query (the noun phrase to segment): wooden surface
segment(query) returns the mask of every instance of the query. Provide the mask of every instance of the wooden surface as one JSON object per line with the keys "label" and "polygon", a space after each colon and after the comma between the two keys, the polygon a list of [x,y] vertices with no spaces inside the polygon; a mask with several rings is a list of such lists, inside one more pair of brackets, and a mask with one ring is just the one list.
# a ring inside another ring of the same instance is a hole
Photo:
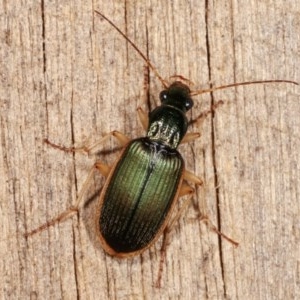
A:
{"label": "wooden surface", "polygon": [[[96,8],[113,20],[149,57],[164,78],[178,73],[194,82],[193,89],[208,88],[210,82],[214,85],[261,79],[288,79],[300,81],[300,1],[155,1],[74,1],[1,2],[0,91],[0,118],[1,122],[0,175],[1,200],[0,211],[0,299],[300,299],[300,165],[300,120],[299,87],[285,84],[255,85],[217,92],[195,97],[195,107],[189,117],[195,117],[211,107],[212,101],[224,100],[224,104],[217,110],[213,120],[210,116],[190,130],[202,132],[201,139],[180,147],[189,169],[204,179],[204,187],[197,192],[197,198],[172,232],[160,289],[153,287],[158,275],[160,242],[140,256],[130,260],[117,260],[106,255],[97,242],[91,220],[95,201],[90,201],[78,216],[25,240],[22,234],[51,219],[74,203],[92,165],[97,158],[63,152],[43,144],[44,137],[66,146],[87,144],[97,141],[104,133],[117,129],[134,138],[143,134],[136,115],[136,108],[147,94],[144,89],[145,63],[116,31],[106,22],[92,13]],[[220,229],[240,243],[238,249],[221,239],[199,220],[200,211],[207,213],[215,224],[220,224]],[[161,83],[150,74],[150,97],[152,108],[161,88]],[[96,175],[86,199],[96,199],[104,179]],[[112,163],[116,153],[100,156],[101,161]],[[106,151],[117,145],[113,141],[107,143]]]}

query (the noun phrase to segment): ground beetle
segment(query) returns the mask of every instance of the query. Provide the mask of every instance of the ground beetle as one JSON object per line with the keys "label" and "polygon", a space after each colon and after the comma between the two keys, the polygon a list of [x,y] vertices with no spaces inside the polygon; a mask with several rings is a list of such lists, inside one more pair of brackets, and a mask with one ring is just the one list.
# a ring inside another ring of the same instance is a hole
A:
{"label": "ground beetle", "polygon": [[[186,134],[188,123],[185,113],[193,106],[193,102],[189,95],[190,91],[188,87],[180,82],[174,82],[170,87],[160,93],[161,106],[154,109],[149,115],[149,124],[147,130],[147,136],[131,141],[126,145],[108,177],[100,197],[98,214],[100,239],[104,249],[110,254],[122,257],[128,257],[141,252],[152,244],[160,235],[167,225],[177,197],[194,191],[182,183],[183,179],[193,178],[184,168],[184,160],[176,149]],[[142,123],[146,125],[146,116],[140,109]],[[195,181],[201,183],[200,179]]]}

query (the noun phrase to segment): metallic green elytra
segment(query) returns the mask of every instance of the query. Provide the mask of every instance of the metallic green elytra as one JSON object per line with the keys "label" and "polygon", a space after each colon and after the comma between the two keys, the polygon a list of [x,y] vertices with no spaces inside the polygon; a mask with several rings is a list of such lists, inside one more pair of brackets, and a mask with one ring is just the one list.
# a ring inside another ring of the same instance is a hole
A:
{"label": "metallic green elytra", "polygon": [[100,196],[97,225],[100,233],[100,240],[105,251],[112,255],[123,257],[132,256],[141,252],[152,244],[160,235],[167,225],[178,197],[183,178],[184,166],[183,158],[176,149],[187,132],[188,122],[185,114],[193,105],[189,88],[178,80],[160,94],[161,105],[149,113],[149,125],[146,137],[133,140],[124,148],[119,158],[111,170]]}

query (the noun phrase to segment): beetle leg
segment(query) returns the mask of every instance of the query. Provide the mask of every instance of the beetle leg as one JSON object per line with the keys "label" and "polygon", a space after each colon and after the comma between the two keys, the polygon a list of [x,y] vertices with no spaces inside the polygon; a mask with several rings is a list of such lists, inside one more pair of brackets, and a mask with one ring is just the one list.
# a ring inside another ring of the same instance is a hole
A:
{"label": "beetle leg", "polygon": [[160,288],[160,284],[162,276],[163,268],[164,263],[166,255],[166,249],[168,245],[168,240],[169,234],[174,225],[175,221],[176,223],[180,217],[185,209],[187,208],[194,193],[195,192],[193,188],[185,182],[183,182],[180,188],[179,195],[179,197],[186,196],[184,195],[189,195],[188,198],[181,207],[180,209],[175,216],[166,227],[163,232],[163,239],[161,249],[161,254],[159,266],[158,276],[155,285],[158,288]]}
{"label": "beetle leg", "polygon": [[[184,203],[174,218],[169,224],[167,227],[169,228],[168,230],[169,232],[173,225],[180,217],[189,204],[192,197],[195,192],[194,188],[191,187],[187,182],[183,181],[179,191],[179,197],[183,197],[184,196],[189,195],[187,200]],[[199,186],[203,184],[203,182],[200,178],[190,171],[184,170],[183,175],[183,179],[187,181],[189,181],[193,183],[197,186]]]}
{"label": "beetle leg", "polygon": [[105,135],[97,142],[88,147],[82,147],[78,149],[84,150],[86,153],[90,154],[96,151],[94,150],[96,149],[102,144],[110,137],[112,136],[116,138],[120,144],[121,146],[125,146],[130,140],[130,138],[118,131],[115,130],[110,132]]}
{"label": "beetle leg", "polygon": [[[100,162],[96,162],[93,167],[90,171],[88,176],[83,185],[78,195],[76,203],[53,219],[41,225],[37,228],[25,233],[24,236],[26,238],[44,230],[56,224],[64,221],[68,219],[78,212],[81,207],[83,206],[84,202],[84,195],[88,189],[94,173],[96,168],[104,177],[107,177],[111,169],[111,167]],[[116,131],[112,131],[104,136],[101,140],[89,147],[69,148],[57,145],[47,140],[44,140],[46,143],[53,147],[66,152],[83,151],[89,153],[94,149],[105,141],[111,136],[115,137],[120,143],[123,146],[128,143],[130,139],[120,132]]]}
{"label": "beetle leg", "polygon": [[143,130],[147,130],[148,128],[149,121],[148,114],[142,109],[143,108],[139,106],[137,109],[138,115],[143,128],[145,129]]}
{"label": "beetle leg", "polygon": [[105,177],[107,177],[108,176],[111,169],[111,166],[104,164],[101,162],[96,162],[94,166],[95,166],[95,169],[96,167],[98,171]]}
{"label": "beetle leg", "polygon": [[204,222],[210,230],[214,231],[216,233],[220,236],[225,239],[229,242],[233,244],[233,245],[237,247],[240,244],[234,240],[223,233],[219,230],[217,228],[212,222],[209,218],[208,216],[204,215],[203,214],[200,218],[200,220]]}
{"label": "beetle leg", "polygon": [[114,130],[104,135],[100,140],[93,144],[89,146],[73,147],[66,147],[55,144],[51,142],[48,139],[44,139],[44,142],[54,148],[67,152],[84,152],[88,154],[88,155],[94,152],[96,152],[95,150],[102,144],[111,136],[115,137],[117,139],[121,146],[125,146],[130,140],[130,138],[118,131]]}
{"label": "beetle leg", "polygon": [[[141,101],[143,105],[147,105],[148,101],[149,101],[148,96],[149,98],[149,66],[146,65],[144,68],[144,85],[143,92],[142,101]],[[143,110],[141,106],[138,106],[137,111],[141,125],[146,132],[148,128],[149,120],[148,113]]]}
{"label": "beetle leg", "polygon": [[[222,237],[228,241],[238,247],[238,243],[218,230],[217,228],[212,222],[207,215],[203,214],[201,214],[200,219],[201,220],[205,222],[209,229],[215,232]],[[188,181],[192,182],[197,185],[201,185],[204,183],[203,182],[199,177],[192,173],[186,170],[185,170],[183,174],[184,179]],[[187,194],[189,193],[183,193],[186,188],[183,184],[180,191],[182,194],[182,196]],[[187,204],[184,204],[181,208],[179,212],[180,215],[185,208],[189,203],[186,201]],[[174,221],[173,219],[172,223],[174,224],[174,222],[180,218],[176,216]],[[179,195],[181,198],[181,193]]]}
{"label": "beetle leg", "polygon": [[184,180],[191,182],[197,185],[202,185],[203,183],[203,182],[198,176],[191,172],[186,170],[184,170],[183,176]]}
{"label": "beetle leg", "polygon": [[213,105],[212,105],[211,109],[207,110],[203,112],[198,116],[196,118],[189,121],[189,125],[202,122],[208,115],[214,113],[216,109],[220,106],[224,104],[224,101],[222,100],[220,100]]}
{"label": "beetle leg", "polygon": [[192,141],[200,137],[200,133],[196,132],[189,132],[191,133],[187,133],[181,141],[180,144],[187,143]]}
{"label": "beetle leg", "polygon": [[60,214],[56,217],[49,221],[41,225],[37,228],[25,233],[24,235],[26,239],[27,238],[50,227],[67,220],[77,213],[83,205],[84,203],[84,195],[87,191],[94,174],[95,169],[99,170],[102,175],[106,177],[107,177],[111,167],[100,162],[96,162],[93,167],[90,171],[87,178],[84,183],[79,193],[76,203]]}
{"label": "beetle leg", "polygon": [[[162,276],[163,268],[164,263],[166,255],[166,249],[168,245],[168,236],[174,225],[179,219],[184,211],[188,206],[195,192],[195,191],[186,181],[192,182],[197,186],[203,185],[203,181],[200,178],[190,171],[184,170],[183,177],[184,180],[180,188],[179,193],[179,197],[188,195],[187,199],[182,205],[179,210],[173,218],[169,223],[164,230],[163,235],[163,239],[161,249],[161,256],[159,266],[159,270],[157,280],[155,286],[159,288]],[[223,238],[230,242],[235,246],[238,246],[238,243],[217,229],[217,228],[212,222],[207,215],[201,215],[200,220],[205,222],[209,229],[213,231]]]}
{"label": "beetle leg", "polygon": [[91,169],[86,180],[85,181],[78,195],[77,201],[73,207],[73,209],[79,210],[84,202],[84,195],[88,189],[91,181],[93,177],[95,169],[96,169],[105,177],[107,177],[111,169],[111,167],[102,163],[99,161],[94,164],[94,165]]}

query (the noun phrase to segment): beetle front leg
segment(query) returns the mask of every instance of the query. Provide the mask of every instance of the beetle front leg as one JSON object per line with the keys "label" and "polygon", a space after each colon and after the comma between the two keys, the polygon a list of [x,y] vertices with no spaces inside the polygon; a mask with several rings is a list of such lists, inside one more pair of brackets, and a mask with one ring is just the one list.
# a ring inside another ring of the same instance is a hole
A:
{"label": "beetle front leg", "polygon": [[93,144],[88,147],[82,147],[85,152],[89,155],[96,151],[99,147],[101,145],[107,141],[111,136],[115,138],[123,148],[130,140],[131,139],[124,134],[116,130],[115,130],[106,134],[97,142]]}
{"label": "beetle front leg", "polygon": [[[149,66],[146,65],[144,69],[144,87],[143,91],[142,101],[141,101],[143,105],[147,105],[149,98],[148,100],[149,94]],[[143,110],[141,106],[138,106],[137,111],[140,122],[144,130],[147,131],[149,123],[149,120],[148,113]]]}
{"label": "beetle front leg", "polygon": [[200,137],[200,133],[196,132],[190,132],[188,133],[187,133],[181,141],[180,144],[182,144],[190,142]]}
{"label": "beetle front leg", "polygon": [[198,124],[204,121],[208,115],[214,113],[218,107],[224,104],[224,101],[222,100],[220,100],[213,104],[210,109],[203,112],[198,116],[196,118],[189,121],[189,126],[196,123]]}

